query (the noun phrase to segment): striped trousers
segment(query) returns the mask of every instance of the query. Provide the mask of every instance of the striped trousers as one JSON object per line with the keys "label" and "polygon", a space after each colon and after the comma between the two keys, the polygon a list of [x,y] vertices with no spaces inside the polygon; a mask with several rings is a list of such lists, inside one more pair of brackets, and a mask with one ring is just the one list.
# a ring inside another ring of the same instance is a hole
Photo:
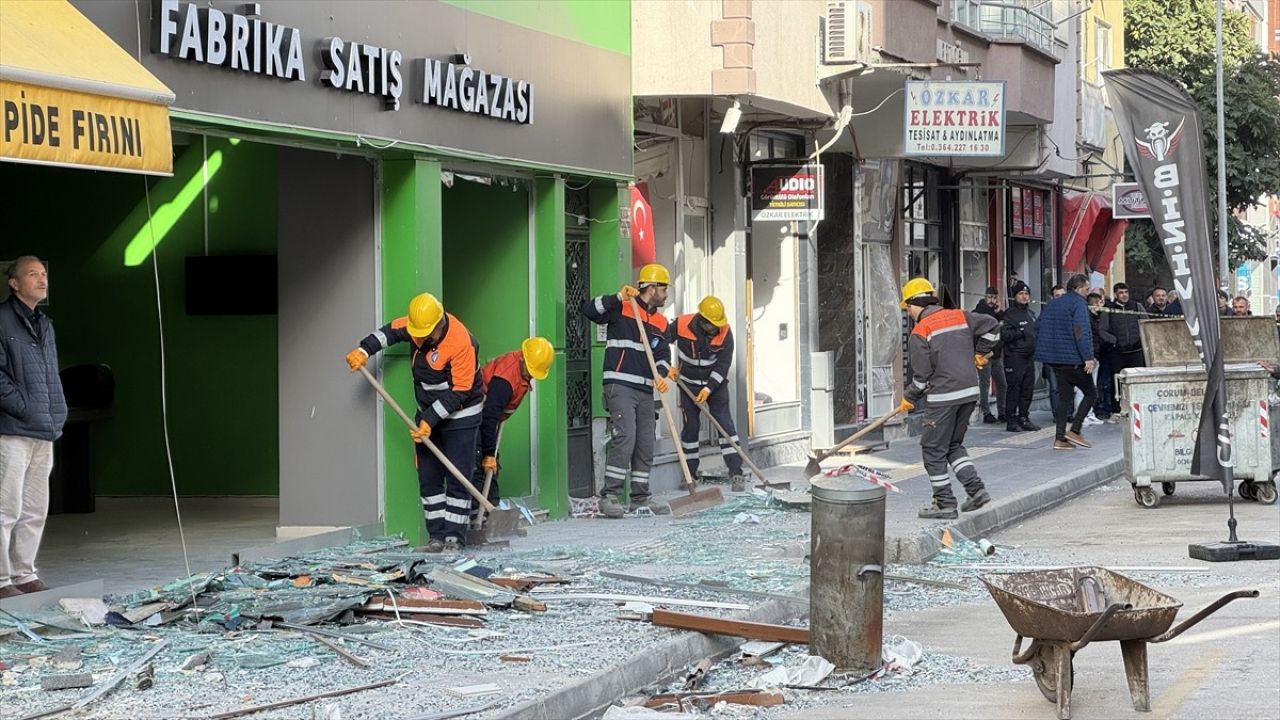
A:
{"label": "striped trousers", "polygon": [[[415,443],[420,494],[429,538],[442,540],[451,536],[464,544],[470,517],[472,499],[469,493],[422,443]],[[437,447],[458,469],[464,477],[471,477],[475,469],[478,426],[457,428],[447,423],[442,430],[433,432],[430,439]]]}
{"label": "striped trousers", "polygon": [[[696,478],[700,463],[698,442],[700,433],[702,414],[695,402],[682,392],[680,396],[680,404],[682,419],[681,441],[690,475]],[[707,398],[707,405],[712,415],[737,443],[742,444],[737,435],[730,409],[730,394],[726,383],[722,383]],[[719,447],[723,460],[731,475],[741,475],[743,471],[743,461],[739,454],[725,438],[719,437]],[[702,386],[690,383],[690,389],[696,393]]]}
{"label": "striped trousers", "polygon": [[940,508],[953,508],[958,505],[951,488],[950,472],[954,474],[970,497],[985,488],[963,444],[975,403],[972,401],[953,405],[941,405],[927,404],[924,410],[921,441],[924,468],[929,475],[933,496]]}

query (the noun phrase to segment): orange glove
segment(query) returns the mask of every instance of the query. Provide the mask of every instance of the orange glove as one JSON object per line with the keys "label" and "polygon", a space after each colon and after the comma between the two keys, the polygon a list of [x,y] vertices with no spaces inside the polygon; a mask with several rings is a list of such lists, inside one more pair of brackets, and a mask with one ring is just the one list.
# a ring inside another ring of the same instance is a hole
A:
{"label": "orange glove", "polygon": [[697,394],[695,398],[695,402],[699,404],[704,404],[707,400],[710,394],[710,389],[703,387]]}
{"label": "orange glove", "polygon": [[974,358],[975,360],[975,367],[980,370],[985,368],[988,364],[989,360],[988,356],[983,354],[975,354]]}
{"label": "orange glove", "polygon": [[900,403],[897,409],[897,413],[902,414],[907,413],[914,409],[914,404],[904,398]]}
{"label": "orange glove", "polygon": [[659,393],[663,393],[667,392],[668,388],[668,384],[664,378],[660,377],[654,377],[654,386]]}
{"label": "orange glove", "polygon": [[667,374],[667,377],[672,380],[678,379],[679,375],[679,366],[674,365],[670,367],[670,368]]}
{"label": "orange glove", "polygon": [[432,431],[431,427],[425,420],[421,420],[416,430],[410,430],[410,434],[415,442],[420,442],[429,438]]}
{"label": "orange glove", "polygon": [[631,299],[638,297],[639,293],[638,289],[629,285],[624,285],[620,290],[617,295],[620,300],[625,303]]}
{"label": "orange glove", "polygon": [[495,456],[484,456],[481,462],[481,469],[487,473],[496,473],[498,469],[498,464]]}
{"label": "orange glove", "polygon": [[362,348],[357,348],[346,354],[346,360],[352,372],[356,372],[367,364],[369,357],[368,353]]}

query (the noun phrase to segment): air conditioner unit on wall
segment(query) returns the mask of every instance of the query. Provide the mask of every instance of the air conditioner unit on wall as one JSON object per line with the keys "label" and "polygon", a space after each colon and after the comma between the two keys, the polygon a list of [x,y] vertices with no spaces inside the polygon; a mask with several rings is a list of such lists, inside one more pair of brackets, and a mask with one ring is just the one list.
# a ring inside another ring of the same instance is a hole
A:
{"label": "air conditioner unit on wall", "polygon": [[871,7],[869,3],[856,0],[827,0],[823,38],[823,64],[830,64],[858,62],[868,62],[871,54]]}

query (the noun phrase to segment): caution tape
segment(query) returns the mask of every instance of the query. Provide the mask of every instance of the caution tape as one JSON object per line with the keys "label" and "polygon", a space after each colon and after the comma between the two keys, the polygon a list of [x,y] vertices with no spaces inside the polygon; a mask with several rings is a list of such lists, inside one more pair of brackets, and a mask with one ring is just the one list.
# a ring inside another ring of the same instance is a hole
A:
{"label": "caution tape", "polygon": [[897,493],[902,492],[899,488],[874,469],[856,464],[847,464],[839,467],[823,471],[823,475],[827,477],[835,477],[845,475],[855,475],[873,484]]}

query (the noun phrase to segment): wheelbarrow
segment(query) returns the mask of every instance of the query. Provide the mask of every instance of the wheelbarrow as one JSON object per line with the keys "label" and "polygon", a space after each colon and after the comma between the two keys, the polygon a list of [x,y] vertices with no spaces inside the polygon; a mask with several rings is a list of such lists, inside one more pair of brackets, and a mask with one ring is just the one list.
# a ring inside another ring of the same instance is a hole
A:
{"label": "wheelbarrow", "polygon": [[[980,577],[1017,636],[1013,647],[1012,663],[1029,666],[1040,691],[1049,702],[1057,703],[1059,720],[1069,720],[1074,673],[1073,656],[1092,642],[1119,640],[1134,710],[1150,711],[1147,653],[1147,644],[1171,640],[1237,598],[1258,598],[1258,590],[1244,590],[1228,593],[1177,626],[1171,627],[1182,603],[1172,597],[1122,575],[1101,567],[1077,567],[1040,571],[985,575]],[[1028,649],[1022,651],[1023,637],[1032,639]]]}

